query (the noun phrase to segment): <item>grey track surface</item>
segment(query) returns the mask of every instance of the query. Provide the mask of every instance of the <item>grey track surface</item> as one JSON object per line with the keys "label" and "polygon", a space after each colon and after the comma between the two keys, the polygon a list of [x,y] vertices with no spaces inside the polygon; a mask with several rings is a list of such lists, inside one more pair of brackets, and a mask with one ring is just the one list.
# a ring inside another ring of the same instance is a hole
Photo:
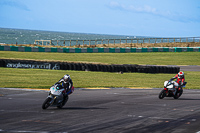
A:
{"label": "grey track surface", "polygon": [[158,99],[158,95],[161,89],[119,89],[97,90],[76,89],[74,93],[70,95],[68,103],[64,107],[63,109],[58,109],[54,107],[50,107],[44,111],[41,107],[43,102],[47,96],[48,92],[46,91],[34,91],[26,90],[6,89],[0,88],[0,132],[24,132],[29,133],[36,132],[52,133],[57,132],[64,133],[62,132],[75,133],[119,133],[117,132],[126,133],[197,133],[200,129],[200,90],[185,90],[181,98],[176,100],[171,98]]}
{"label": "grey track surface", "polygon": [[200,66],[195,65],[193,66],[179,66],[181,71],[200,71]]}

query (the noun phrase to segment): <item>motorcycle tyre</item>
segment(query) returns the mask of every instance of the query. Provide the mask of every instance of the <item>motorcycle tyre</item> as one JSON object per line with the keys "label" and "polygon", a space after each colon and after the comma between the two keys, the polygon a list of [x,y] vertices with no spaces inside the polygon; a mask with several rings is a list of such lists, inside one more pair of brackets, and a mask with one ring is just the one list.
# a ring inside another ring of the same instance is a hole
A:
{"label": "motorcycle tyre", "polygon": [[56,107],[60,109],[67,103],[69,97],[67,96],[65,100],[59,105]]}
{"label": "motorcycle tyre", "polygon": [[174,99],[178,99],[180,97],[180,93],[178,96],[177,93],[174,97]]}
{"label": "motorcycle tyre", "polygon": [[42,105],[42,109],[47,109],[50,105],[50,103],[49,103],[51,100],[52,99],[48,97],[43,103]]}
{"label": "motorcycle tyre", "polygon": [[160,93],[159,95],[159,99],[163,99],[166,95],[166,90],[163,89]]}
{"label": "motorcycle tyre", "polygon": [[183,91],[183,89],[181,89],[180,92],[179,97],[182,95]]}
{"label": "motorcycle tyre", "polygon": [[180,92],[177,92],[175,96],[174,95],[174,99],[177,99],[182,95],[183,91],[184,90],[180,90]]}

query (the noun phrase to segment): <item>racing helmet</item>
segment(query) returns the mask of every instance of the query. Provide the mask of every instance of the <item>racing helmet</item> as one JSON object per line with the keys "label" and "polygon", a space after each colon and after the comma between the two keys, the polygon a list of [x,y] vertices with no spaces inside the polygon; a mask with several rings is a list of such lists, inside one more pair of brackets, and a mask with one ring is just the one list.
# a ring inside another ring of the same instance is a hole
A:
{"label": "racing helmet", "polygon": [[182,79],[184,76],[184,72],[180,71],[178,74],[178,78]]}
{"label": "racing helmet", "polygon": [[64,80],[67,84],[68,83],[70,79],[70,75],[66,75],[68,74],[64,75]]}

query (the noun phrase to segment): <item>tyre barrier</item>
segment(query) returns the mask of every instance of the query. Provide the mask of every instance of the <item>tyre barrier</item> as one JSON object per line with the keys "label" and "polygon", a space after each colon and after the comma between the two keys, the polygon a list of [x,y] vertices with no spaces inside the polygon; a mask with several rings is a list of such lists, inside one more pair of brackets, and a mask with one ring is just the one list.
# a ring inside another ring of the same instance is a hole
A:
{"label": "tyre barrier", "polygon": [[45,61],[27,60],[22,60],[4,59],[0,59],[0,67],[15,68],[24,68],[39,69],[43,69],[62,70],[67,70],[86,71],[91,71],[110,72],[127,72],[132,73],[136,72],[141,73],[177,73],[180,71],[180,67],[174,66],[164,66],[146,65],[126,64],[121,64],[123,65],[117,64],[108,65],[106,64],[98,64],[86,63],[82,63],[62,62]]}

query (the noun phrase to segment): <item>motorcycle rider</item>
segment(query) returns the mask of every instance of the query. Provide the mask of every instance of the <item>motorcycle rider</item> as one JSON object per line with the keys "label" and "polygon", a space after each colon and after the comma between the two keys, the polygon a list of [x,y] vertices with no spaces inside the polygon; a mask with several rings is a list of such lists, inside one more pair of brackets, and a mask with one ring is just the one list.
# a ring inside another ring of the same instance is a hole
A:
{"label": "motorcycle rider", "polygon": [[169,80],[170,81],[174,80],[175,79],[177,80],[175,81],[179,84],[178,88],[178,91],[182,91],[182,85],[184,84],[185,80],[184,72],[180,71],[179,73]]}
{"label": "motorcycle rider", "polygon": [[70,75],[67,74],[65,75],[57,82],[54,84],[58,84],[62,83],[62,86],[65,90],[63,96],[64,96],[64,100],[66,100],[67,96],[68,95],[72,94],[74,90],[72,79],[71,80]]}

